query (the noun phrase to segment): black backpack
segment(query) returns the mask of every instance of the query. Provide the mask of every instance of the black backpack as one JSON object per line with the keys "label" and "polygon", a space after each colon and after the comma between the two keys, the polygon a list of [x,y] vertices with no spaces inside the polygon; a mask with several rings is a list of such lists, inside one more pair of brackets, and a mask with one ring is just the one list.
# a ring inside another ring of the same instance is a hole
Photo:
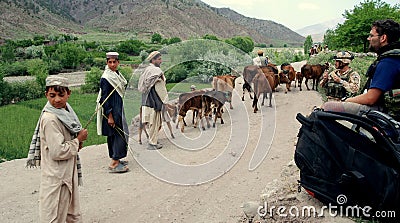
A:
{"label": "black backpack", "polygon": [[371,207],[370,216],[362,216],[361,212],[353,212],[345,214],[360,217],[374,217],[372,211],[391,211],[391,221],[395,215],[400,218],[400,137],[400,125],[389,116],[379,112],[372,111],[361,116],[344,113],[330,112],[315,110],[307,118],[298,112],[296,118],[302,125],[300,129],[294,157],[296,165],[300,170],[299,190],[303,187],[310,194],[325,204],[358,207]]}

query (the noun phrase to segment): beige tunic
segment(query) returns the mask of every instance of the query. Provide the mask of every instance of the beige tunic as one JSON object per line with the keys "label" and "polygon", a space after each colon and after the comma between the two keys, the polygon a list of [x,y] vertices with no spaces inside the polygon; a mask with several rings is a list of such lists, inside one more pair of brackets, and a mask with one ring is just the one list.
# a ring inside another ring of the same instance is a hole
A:
{"label": "beige tunic", "polygon": [[79,146],[79,141],[71,135],[69,131],[58,119],[55,115],[49,112],[44,112],[40,121],[41,155],[41,173],[40,198],[40,206],[39,204],[41,222],[82,222],[81,218],[79,202],[78,185],[77,162],[76,158]]}

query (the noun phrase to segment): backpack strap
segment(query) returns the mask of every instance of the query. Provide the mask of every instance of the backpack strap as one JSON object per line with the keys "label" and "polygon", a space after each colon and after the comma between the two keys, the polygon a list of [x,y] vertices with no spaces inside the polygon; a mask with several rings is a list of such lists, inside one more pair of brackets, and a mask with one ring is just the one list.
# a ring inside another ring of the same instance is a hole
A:
{"label": "backpack strap", "polygon": [[387,57],[400,57],[400,49],[394,49],[385,52],[378,56],[378,57],[370,66],[367,71],[366,75],[368,78],[362,90],[363,93],[366,89],[368,89],[371,83],[371,81],[375,73],[376,68],[380,60]]}

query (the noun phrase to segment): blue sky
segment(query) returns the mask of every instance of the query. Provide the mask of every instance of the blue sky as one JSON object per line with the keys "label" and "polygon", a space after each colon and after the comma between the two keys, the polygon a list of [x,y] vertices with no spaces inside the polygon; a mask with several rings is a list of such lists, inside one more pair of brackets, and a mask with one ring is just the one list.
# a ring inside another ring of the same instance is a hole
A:
{"label": "blue sky", "polygon": [[[201,0],[211,6],[219,8],[226,7],[231,9],[245,16],[255,18],[274,21],[283,25],[293,30],[296,30],[307,26],[341,18],[343,18],[342,14],[347,10],[353,10],[355,5],[360,5],[360,3],[365,1],[355,0]],[[391,5],[400,4],[400,0],[385,0],[385,2]]]}

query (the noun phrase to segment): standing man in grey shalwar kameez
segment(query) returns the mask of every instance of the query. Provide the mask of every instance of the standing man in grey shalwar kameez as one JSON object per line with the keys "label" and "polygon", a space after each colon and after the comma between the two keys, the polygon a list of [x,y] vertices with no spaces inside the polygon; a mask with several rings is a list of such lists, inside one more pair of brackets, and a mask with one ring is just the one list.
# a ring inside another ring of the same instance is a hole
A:
{"label": "standing man in grey shalwar kameez", "polygon": [[127,161],[122,161],[121,159],[127,156],[127,146],[129,133],[127,124],[124,113],[123,100],[127,83],[126,79],[123,76],[118,70],[119,61],[117,52],[109,52],[106,54],[107,64],[100,81],[100,90],[97,101],[97,109],[98,113],[97,118],[97,130],[99,135],[107,136],[107,143],[110,159],[111,157],[111,162],[109,166],[109,171],[112,173],[119,173],[126,172],[129,170],[127,166]]}
{"label": "standing man in grey shalwar kameez", "polygon": [[168,101],[168,96],[167,91],[165,86],[166,82],[165,76],[160,67],[162,62],[161,53],[157,51],[152,51],[149,55],[146,60],[151,63],[145,69],[139,79],[138,89],[142,94],[142,123],[149,124],[149,142],[148,149],[151,150],[161,149],[162,145],[158,141],[158,133],[161,127],[162,123],[162,112],[164,104]]}

